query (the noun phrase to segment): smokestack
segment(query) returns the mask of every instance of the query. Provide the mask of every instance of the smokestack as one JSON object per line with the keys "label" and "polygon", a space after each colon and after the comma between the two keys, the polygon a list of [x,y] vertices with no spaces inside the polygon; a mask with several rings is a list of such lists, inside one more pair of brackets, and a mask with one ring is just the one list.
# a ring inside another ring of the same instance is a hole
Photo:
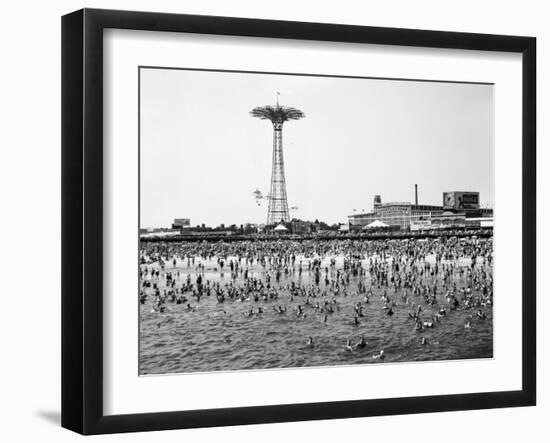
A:
{"label": "smokestack", "polygon": [[418,205],[418,186],[419,185],[415,184],[415,205]]}

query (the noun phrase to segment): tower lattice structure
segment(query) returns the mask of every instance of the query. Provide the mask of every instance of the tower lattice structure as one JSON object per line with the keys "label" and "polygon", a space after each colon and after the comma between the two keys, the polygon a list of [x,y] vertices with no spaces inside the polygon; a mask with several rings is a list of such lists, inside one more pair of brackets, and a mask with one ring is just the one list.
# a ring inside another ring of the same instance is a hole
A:
{"label": "tower lattice structure", "polygon": [[274,106],[268,105],[255,108],[249,113],[254,117],[271,121],[273,128],[273,142],[272,169],[267,220],[268,225],[278,224],[277,223],[290,221],[284,169],[283,146],[282,130],[284,122],[292,120],[298,120],[305,117],[304,113],[296,108],[284,106],[280,106],[277,99],[277,104]]}

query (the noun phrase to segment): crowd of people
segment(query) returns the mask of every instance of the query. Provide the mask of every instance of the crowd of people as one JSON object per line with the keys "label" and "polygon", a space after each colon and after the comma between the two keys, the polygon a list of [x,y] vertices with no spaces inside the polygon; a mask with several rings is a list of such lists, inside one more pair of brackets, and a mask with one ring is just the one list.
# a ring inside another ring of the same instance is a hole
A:
{"label": "crowd of people", "polygon": [[[314,320],[323,323],[330,322],[336,312],[338,319],[356,327],[360,326],[376,300],[376,316],[387,316],[406,311],[405,321],[410,322],[411,335],[438,327],[458,310],[469,312],[462,326],[471,330],[473,323],[486,321],[493,305],[493,279],[492,270],[493,248],[492,238],[454,237],[441,239],[352,240],[279,240],[219,242],[196,241],[192,242],[140,242],[140,303],[147,312],[158,316],[175,311],[180,315],[201,310],[207,298],[216,302],[207,304],[225,314],[227,305],[237,306],[232,312],[252,320],[273,316],[281,316],[298,321]],[[342,341],[342,352],[371,352],[372,359],[383,360],[387,357],[384,349],[372,349],[363,333],[358,333],[356,339]],[[318,346],[315,335],[304,336],[304,345],[310,348]],[[428,339],[420,334],[417,339],[422,346],[429,345]]]}

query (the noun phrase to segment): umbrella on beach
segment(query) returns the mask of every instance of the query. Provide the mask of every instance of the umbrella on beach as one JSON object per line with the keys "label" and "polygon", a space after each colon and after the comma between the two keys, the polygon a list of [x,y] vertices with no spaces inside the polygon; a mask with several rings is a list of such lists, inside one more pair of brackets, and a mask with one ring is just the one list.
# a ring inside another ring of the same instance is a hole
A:
{"label": "umbrella on beach", "polygon": [[376,220],[363,227],[362,229],[366,230],[367,229],[386,228],[390,226],[380,220]]}

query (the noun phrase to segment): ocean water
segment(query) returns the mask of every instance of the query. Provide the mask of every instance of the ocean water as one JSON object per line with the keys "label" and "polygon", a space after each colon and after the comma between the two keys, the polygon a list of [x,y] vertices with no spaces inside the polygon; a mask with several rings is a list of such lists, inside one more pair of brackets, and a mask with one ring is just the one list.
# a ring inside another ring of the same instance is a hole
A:
{"label": "ocean water", "polygon": [[[306,297],[291,297],[289,288],[291,280],[303,287],[313,283],[313,274],[308,271],[306,263],[313,258],[297,257],[303,260],[304,269],[300,278],[297,272],[282,277],[278,283],[272,278],[271,283],[279,292],[279,299],[271,301],[233,300],[218,303],[215,293],[201,298],[199,303],[187,294],[188,302],[179,304],[166,301],[166,311],[162,313],[154,311],[154,296],[149,295],[144,304],[140,304],[139,374],[157,374],[303,367],[481,358],[491,358],[493,354],[493,313],[490,305],[481,308],[488,318],[482,319],[475,315],[477,308],[464,309],[463,305],[439,318],[433,327],[415,331],[415,323],[408,314],[414,310],[411,303],[422,305],[420,317],[423,321],[432,321],[439,308],[447,305],[441,277],[437,278],[437,306],[427,305],[421,295],[413,295],[411,289],[402,289],[397,292],[388,287],[373,285],[370,275],[351,277],[346,295],[329,293],[328,300],[336,299],[339,310],[326,316],[314,308],[317,301],[324,302],[322,297],[310,298],[310,305],[306,304]],[[243,284],[242,273],[233,281],[227,266],[222,274],[216,260],[196,257],[194,265],[178,258],[175,267],[169,261],[157,282],[161,292],[166,288],[165,272],[172,272],[178,287],[190,276],[194,284],[198,272],[195,266],[200,262],[204,265],[203,282]],[[324,268],[329,265],[331,257],[336,260],[335,269],[342,269],[344,256],[323,257],[320,289],[325,289]],[[364,294],[357,294],[357,283],[362,280],[368,289],[372,284],[372,295],[368,304],[363,301]],[[382,297],[383,291],[398,304],[393,308],[394,316],[387,315]],[[254,266],[248,266],[249,277],[264,278],[266,269],[254,262]],[[368,342],[367,346],[350,351],[344,348],[347,341],[357,342],[361,336]],[[365,317],[360,317],[358,326],[354,321],[354,305],[361,300]],[[455,272],[454,281],[459,289],[467,285],[466,273],[462,276]],[[492,273],[492,267],[479,258],[475,267]],[[469,268],[471,262],[469,258],[454,260],[455,266]],[[286,314],[278,314],[272,308],[279,305],[287,308]],[[302,305],[305,315],[298,316],[294,310],[297,305]],[[158,263],[147,264],[148,269],[160,269]],[[435,278],[428,274],[424,280],[431,285]],[[374,358],[383,349],[385,359]],[[435,256],[427,256],[426,261],[434,264]],[[370,257],[365,257],[362,262],[367,269]],[[409,304],[402,297],[405,290],[408,294]],[[313,338],[313,346],[307,345],[308,336]],[[245,315],[252,307],[254,316]],[[263,314],[257,314],[259,306],[263,309]],[[145,291],[151,295],[154,290],[150,288]],[[470,328],[464,328],[469,320]],[[188,310],[187,303],[194,309]]]}

